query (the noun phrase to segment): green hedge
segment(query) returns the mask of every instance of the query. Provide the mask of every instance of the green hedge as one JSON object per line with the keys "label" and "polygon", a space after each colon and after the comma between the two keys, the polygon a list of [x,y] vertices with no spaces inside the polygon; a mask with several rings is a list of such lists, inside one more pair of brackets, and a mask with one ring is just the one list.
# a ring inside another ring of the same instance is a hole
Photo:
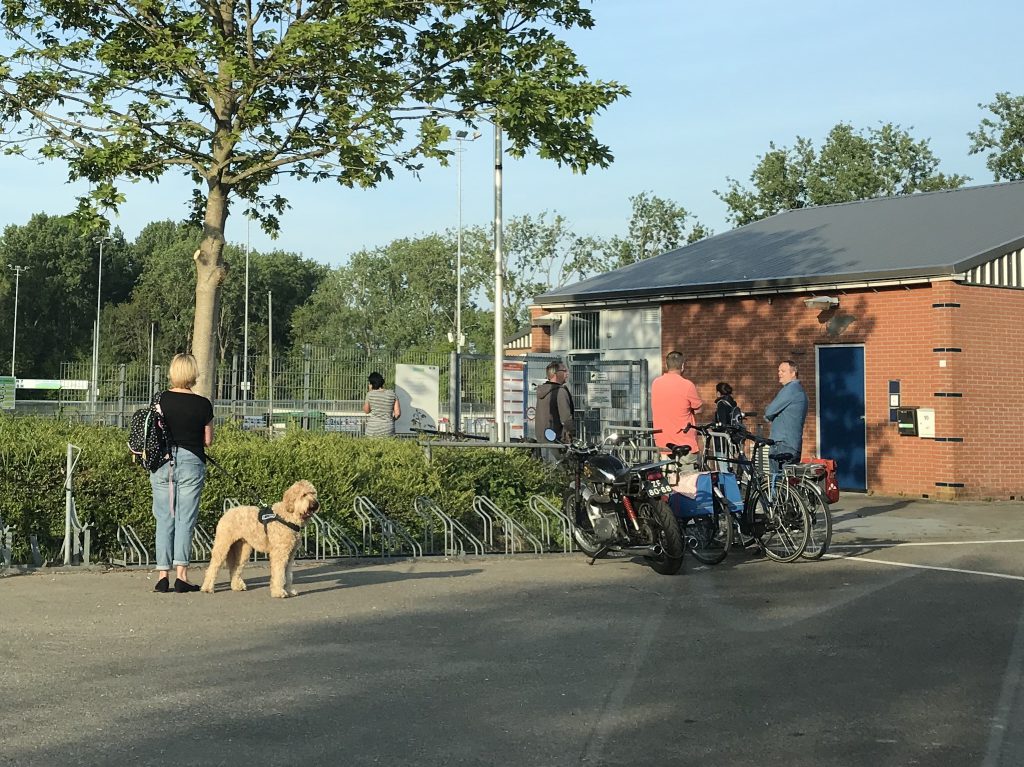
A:
{"label": "green hedge", "polygon": [[[210,466],[201,501],[200,524],[212,533],[226,497],[253,504],[258,494],[269,503],[279,500],[285,489],[298,478],[311,480],[319,491],[323,514],[354,532],[361,529],[352,509],[353,496],[364,494],[389,516],[418,531],[421,523],[412,507],[416,495],[429,495],[449,513],[475,527],[476,518],[471,509],[473,495],[483,494],[532,528],[534,521],[526,509],[527,498],[535,492],[557,498],[556,479],[524,451],[432,447],[430,463],[418,444],[405,440],[372,440],[332,434],[294,432],[274,441],[228,426],[218,427],[210,453],[234,478]],[[63,543],[65,508],[64,487],[67,443],[83,449],[73,473],[74,493],[79,520],[91,523],[94,559],[119,553],[115,538],[118,524],[131,524],[144,542],[151,544],[154,531],[148,473],[130,462],[124,429],[76,424],[34,417],[0,417],[0,518],[15,531],[15,560],[26,561],[29,535],[37,535],[41,549],[54,558]]]}

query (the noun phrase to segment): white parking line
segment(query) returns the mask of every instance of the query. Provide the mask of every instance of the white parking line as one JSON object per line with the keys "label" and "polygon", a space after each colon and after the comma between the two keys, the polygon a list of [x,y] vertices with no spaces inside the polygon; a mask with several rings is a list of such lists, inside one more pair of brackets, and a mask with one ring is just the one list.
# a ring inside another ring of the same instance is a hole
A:
{"label": "white parking line", "polygon": [[953,541],[918,542],[883,543],[849,544],[831,544],[828,549],[853,549],[876,548],[913,547],[942,546],[969,545],[994,544],[1009,544],[1024,543],[1024,539],[1003,539],[997,540]]}
{"label": "white parking line", "polygon": [[1019,765],[1024,754],[1024,743],[1020,723],[1022,666],[1024,668],[1024,608],[1018,619],[1015,633],[1003,680],[1000,695],[992,722],[986,756],[981,767],[998,767],[1002,765]]}
{"label": "white parking line", "polygon": [[[948,567],[903,563],[856,556],[836,554],[825,554],[824,558],[837,559],[843,559],[858,562],[872,563],[907,568],[957,573],[961,574],[978,575],[1009,580],[1024,581],[1024,576]],[[858,548],[875,548],[871,546]]]}

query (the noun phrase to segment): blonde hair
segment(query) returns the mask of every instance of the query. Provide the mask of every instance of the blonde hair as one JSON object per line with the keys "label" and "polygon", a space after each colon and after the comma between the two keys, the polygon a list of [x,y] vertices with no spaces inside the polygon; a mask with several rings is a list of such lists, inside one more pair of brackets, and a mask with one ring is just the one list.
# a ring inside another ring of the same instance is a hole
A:
{"label": "blonde hair", "polygon": [[198,377],[198,366],[194,356],[187,353],[181,353],[174,356],[170,364],[168,371],[168,378],[172,388],[191,388],[196,384]]}

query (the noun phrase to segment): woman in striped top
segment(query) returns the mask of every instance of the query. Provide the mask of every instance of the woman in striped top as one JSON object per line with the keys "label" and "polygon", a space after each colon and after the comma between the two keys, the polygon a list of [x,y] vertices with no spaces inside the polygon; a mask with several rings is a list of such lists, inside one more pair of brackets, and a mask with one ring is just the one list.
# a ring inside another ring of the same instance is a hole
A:
{"label": "woman in striped top", "polygon": [[400,407],[396,394],[392,390],[383,388],[384,382],[383,376],[379,372],[374,372],[369,375],[368,392],[364,401],[363,410],[368,416],[366,423],[365,435],[371,437],[382,437],[395,436],[395,422],[400,416],[401,412]]}

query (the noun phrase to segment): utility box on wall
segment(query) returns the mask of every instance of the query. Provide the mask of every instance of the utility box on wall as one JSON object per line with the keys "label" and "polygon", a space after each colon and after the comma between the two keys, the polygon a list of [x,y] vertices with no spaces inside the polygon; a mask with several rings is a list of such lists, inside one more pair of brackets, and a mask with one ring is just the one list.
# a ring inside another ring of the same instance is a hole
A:
{"label": "utility box on wall", "polygon": [[919,438],[927,438],[934,439],[935,435],[935,412],[934,408],[917,408],[917,429]]}
{"label": "utility box on wall", "polygon": [[900,436],[918,436],[918,408],[914,407],[902,407],[897,409],[897,425]]}

